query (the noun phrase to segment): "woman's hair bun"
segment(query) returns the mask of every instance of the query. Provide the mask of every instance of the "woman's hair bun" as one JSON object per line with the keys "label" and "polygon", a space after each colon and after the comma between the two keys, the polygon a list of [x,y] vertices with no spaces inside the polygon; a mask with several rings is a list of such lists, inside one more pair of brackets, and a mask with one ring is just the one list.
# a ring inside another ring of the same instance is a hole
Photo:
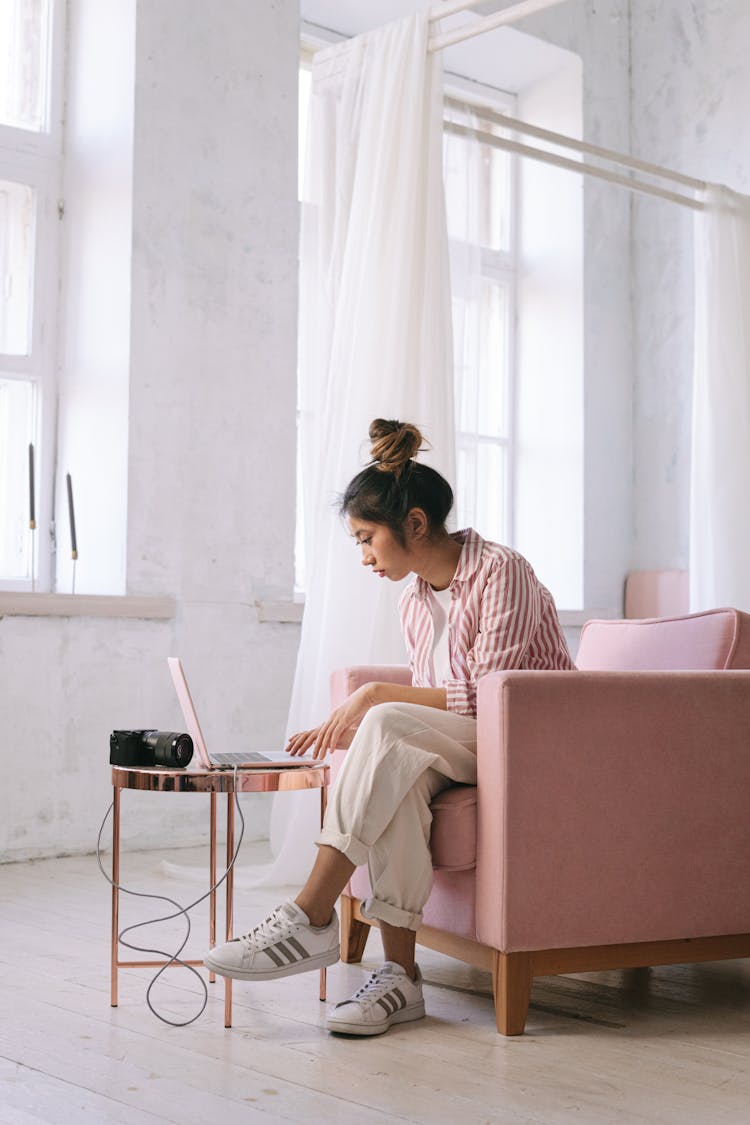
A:
{"label": "woman's hair bun", "polygon": [[372,461],[379,470],[392,473],[397,479],[423,446],[423,437],[418,428],[412,424],[394,420],[374,419],[369,428]]}

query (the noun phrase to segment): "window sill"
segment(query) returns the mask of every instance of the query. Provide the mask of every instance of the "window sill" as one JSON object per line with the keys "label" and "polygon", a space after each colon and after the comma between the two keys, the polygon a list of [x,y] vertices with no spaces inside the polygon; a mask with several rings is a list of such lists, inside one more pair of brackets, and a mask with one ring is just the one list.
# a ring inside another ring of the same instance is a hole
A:
{"label": "window sill", "polygon": [[257,600],[255,605],[259,622],[267,623],[271,622],[282,623],[301,624],[304,610],[304,598],[298,599],[292,600]]}
{"label": "window sill", "polygon": [[175,618],[176,608],[175,599],[167,597],[120,596],[110,595],[76,595],[22,592],[0,592],[0,617],[7,616],[82,617],[136,618],[155,620],[168,620]]}
{"label": "window sill", "polygon": [[[301,623],[304,610],[304,597],[299,600],[258,601],[255,603],[259,622]],[[565,628],[576,628],[581,627],[588,621],[592,619],[619,619],[622,615],[621,610],[613,608],[601,609],[584,610],[560,610],[558,614],[561,625]]]}
{"label": "window sill", "polygon": [[558,610],[558,615],[561,625],[565,628],[576,628],[581,627],[590,620],[616,620],[622,618],[623,614],[622,610],[618,608],[594,608],[590,609],[570,610]]}
{"label": "window sill", "polygon": [[[89,617],[103,617],[160,620],[172,620],[177,612],[175,599],[167,597],[96,595],[74,595],[24,592],[0,592],[0,616]],[[279,600],[257,601],[255,605],[259,622],[300,624],[303,618],[304,598],[297,600]],[[615,619],[621,616],[621,611],[610,608],[585,610],[559,610],[559,618],[563,627],[577,628],[592,619]]]}

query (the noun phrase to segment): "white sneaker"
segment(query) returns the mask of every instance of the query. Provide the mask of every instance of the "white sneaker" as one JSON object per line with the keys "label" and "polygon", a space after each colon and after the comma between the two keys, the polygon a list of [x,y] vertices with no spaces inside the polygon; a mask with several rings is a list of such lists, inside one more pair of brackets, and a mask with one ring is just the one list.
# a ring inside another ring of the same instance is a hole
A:
{"label": "white sneaker", "polygon": [[204,957],[205,966],[219,975],[244,980],[268,980],[317,969],[334,964],[339,960],[339,923],[335,910],[327,926],[311,927],[308,917],[294,901],[289,900],[272,911],[271,915],[245,935],[213,948]]}
{"label": "white sneaker", "polygon": [[326,1022],[329,1031],[354,1035],[377,1035],[387,1031],[392,1024],[411,1021],[424,1017],[425,1011],[422,989],[422,973],[416,966],[416,981],[412,980],[401,966],[393,962],[386,962],[381,968],[372,972],[368,980],[351,999],[337,1004]]}

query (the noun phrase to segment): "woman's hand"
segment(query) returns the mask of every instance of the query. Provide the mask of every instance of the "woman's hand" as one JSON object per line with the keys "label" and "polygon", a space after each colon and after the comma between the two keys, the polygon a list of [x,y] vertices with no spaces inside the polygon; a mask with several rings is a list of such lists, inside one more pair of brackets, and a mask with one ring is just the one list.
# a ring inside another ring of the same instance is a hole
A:
{"label": "woman's hand", "polygon": [[354,735],[353,727],[357,725],[375,702],[372,690],[373,684],[365,684],[359,688],[339,707],[334,710],[326,722],[316,728],[301,732],[291,737],[285,751],[293,756],[302,755],[313,746],[312,757],[317,760],[325,757],[330,750],[349,745]]}

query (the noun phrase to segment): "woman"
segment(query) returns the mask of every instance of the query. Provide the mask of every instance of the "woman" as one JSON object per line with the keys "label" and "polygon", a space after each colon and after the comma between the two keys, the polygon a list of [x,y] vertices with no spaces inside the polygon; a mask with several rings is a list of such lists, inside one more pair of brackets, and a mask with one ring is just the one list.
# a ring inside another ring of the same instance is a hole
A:
{"label": "woman", "polygon": [[378,682],[363,685],[319,727],[293,736],[286,749],[293,756],[309,751],[319,759],[338,746],[350,745],[327,808],[314,867],[302,891],[244,936],[211,950],[204,963],[216,973],[247,980],[269,979],[330,965],[339,959],[339,929],[334,904],[357,866],[368,862],[372,894],[362,908],[363,916],[379,920],[386,961],[351,999],[336,1006],[326,1025],[332,1031],[369,1036],[424,1015],[421,974],[415,962],[415,936],[433,880],[429,845],[432,798],[451,783],[476,784],[476,693],[478,678],[491,671],[514,669],[574,669],[551,596],[521,554],[485,540],[471,529],[449,535],[445,523],[454,501],[451,487],[439,473],[415,460],[423,439],[416,426],[378,419],[371,424],[372,462],[349,483],[339,506],[367,568],[395,582],[415,573],[399,602],[402,628],[410,657],[413,687]]}

